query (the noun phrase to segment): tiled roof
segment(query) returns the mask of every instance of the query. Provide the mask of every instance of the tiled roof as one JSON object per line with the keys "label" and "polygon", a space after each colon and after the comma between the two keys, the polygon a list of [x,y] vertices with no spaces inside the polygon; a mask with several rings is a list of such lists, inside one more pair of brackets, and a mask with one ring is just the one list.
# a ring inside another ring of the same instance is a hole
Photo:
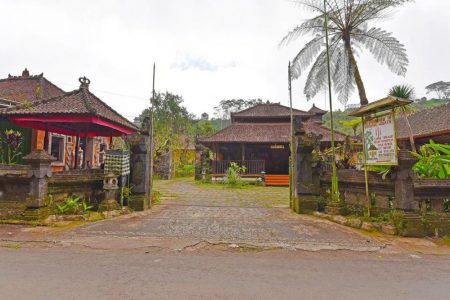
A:
{"label": "tiled roof", "polygon": [[308,112],[313,114],[322,115],[326,114],[328,112],[325,110],[323,110],[315,106],[315,105],[314,103],[310,110],[308,110]]}
{"label": "tiled roof", "polygon": [[233,123],[210,137],[202,139],[201,142],[246,142],[253,143],[276,142],[289,142],[290,130],[290,123]]}
{"label": "tiled roof", "polygon": [[[290,123],[234,123],[208,138],[201,139],[200,142],[209,143],[217,142],[256,143],[289,143],[290,139]],[[331,139],[331,135],[329,130],[320,124],[312,121],[304,122],[304,128],[307,133],[313,133],[317,135],[322,135],[322,142],[329,142]],[[335,136],[335,141],[344,141],[346,136],[336,131]]]}
{"label": "tiled roof", "polygon": [[[278,103],[268,103],[266,104],[258,104],[254,106],[238,112],[231,113],[231,117],[290,117],[290,108],[282,105]],[[309,113],[298,109],[293,109],[293,115],[310,115]]]}
{"label": "tiled roof", "polygon": [[22,102],[26,101],[30,103],[39,100],[59,96],[65,93],[64,91],[46,79],[42,73],[38,75],[29,75],[28,69],[25,69],[21,76],[14,76],[8,75],[8,78],[0,79],[0,98],[11,100],[18,102]]}
{"label": "tiled roof", "polygon": [[[413,134],[414,138],[431,137],[435,135],[450,134],[450,104],[445,105],[440,106],[430,109],[426,109],[408,116],[408,118]],[[396,120],[397,139],[409,139],[409,129],[403,116],[399,116]]]}
{"label": "tiled roof", "polygon": [[83,87],[83,86],[78,89],[64,94],[60,96],[33,102],[29,105],[22,105],[7,109],[3,114],[10,115],[47,115],[51,114],[74,115],[92,115],[124,126],[136,130],[137,128],[134,124],[126,119],[92,93],[89,90],[87,86]]}
{"label": "tiled roof", "polygon": [[[304,130],[308,133],[313,133],[316,135],[322,135],[322,137],[321,141],[326,142],[330,142],[331,140],[331,130],[320,124],[311,120],[307,120],[303,125]],[[334,137],[336,142],[341,142],[345,141],[346,137],[347,136],[335,130],[335,132]]]}

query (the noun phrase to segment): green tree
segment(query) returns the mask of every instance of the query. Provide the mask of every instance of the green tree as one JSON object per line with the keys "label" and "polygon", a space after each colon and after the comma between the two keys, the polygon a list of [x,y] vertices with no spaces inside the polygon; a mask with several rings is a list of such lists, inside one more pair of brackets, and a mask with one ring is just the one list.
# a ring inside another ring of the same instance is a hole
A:
{"label": "green tree", "polygon": [[195,125],[195,131],[196,135],[200,138],[208,137],[217,132],[217,129],[211,121],[207,120],[199,120]]}
{"label": "green tree", "polygon": [[362,122],[361,118],[357,118],[349,120],[344,120],[340,121],[341,125],[347,127],[351,128],[353,131],[353,136],[356,137],[357,133],[358,126],[359,127],[362,123]]}
{"label": "green tree", "polygon": [[439,81],[431,84],[425,87],[426,91],[427,89],[427,94],[430,93],[435,92],[439,99],[446,99],[450,98],[450,82]]}
{"label": "green tree", "polygon": [[[183,97],[167,92],[165,93],[158,93],[155,95],[153,113],[153,127],[155,152],[158,153],[169,146],[173,149],[178,149],[183,146],[182,135],[192,135],[193,129],[193,115],[189,113],[183,105]],[[145,117],[150,116],[150,109],[146,109],[140,114],[139,118],[142,122]]]}
{"label": "green tree", "polygon": [[[257,98],[259,99],[246,99],[248,100],[240,99],[229,99],[221,100],[218,105],[214,108],[215,113],[218,118],[227,119],[229,119],[230,113],[239,111],[247,108],[252,107],[258,104],[266,103],[261,99]],[[271,103],[268,100],[267,103]]]}
{"label": "green tree", "polygon": [[[391,88],[388,93],[388,96],[391,96],[411,100],[415,97],[415,92],[413,87],[404,83],[403,85],[396,85]],[[408,128],[411,150],[415,152],[416,151],[414,139],[412,129],[408,117],[408,115],[416,111],[414,107],[410,105],[406,106],[403,106],[399,108],[401,111],[406,124]]]}
{"label": "green tree", "polygon": [[[361,105],[366,105],[368,101],[356,58],[360,49],[368,49],[379,63],[386,64],[391,71],[399,75],[406,75],[408,60],[404,46],[390,33],[377,27],[369,27],[369,23],[380,19],[386,16],[390,9],[397,7],[412,0],[328,0],[326,5],[329,22],[327,25],[330,38],[330,48],[331,74],[334,88],[340,102],[346,103],[357,85]],[[324,44],[324,0],[300,0],[296,2],[310,10],[317,15],[296,27],[283,38],[279,45],[285,45],[303,35],[313,35],[313,39],[308,42],[293,59],[291,71],[293,78],[299,78],[312,63],[312,67],[309,72],[304,90],[304,92],[308,99],[313,97],[327,85],[327,76],[326,51]]]}

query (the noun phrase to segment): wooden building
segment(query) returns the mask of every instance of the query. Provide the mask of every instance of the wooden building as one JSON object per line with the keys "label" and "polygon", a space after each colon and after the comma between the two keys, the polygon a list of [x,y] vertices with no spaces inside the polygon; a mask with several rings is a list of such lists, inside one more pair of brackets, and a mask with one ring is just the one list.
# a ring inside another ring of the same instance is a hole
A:
{"label": "wooden building", "polygon": [[24,137],[24,141],[21,151],[23,156],[34,150],[44,149],[57,159],[52,164],[52,171],[61,171],[74,168],[86,167],[91,168],[99,168],[103,162],[105,152],[113,136],[118,136],[136,131],[136,127],[89,91],[88,87],[89,83],[81,84],[79,89],[69,92],[64,91],[46,79],[43,75],[30,75],[26,68],[20,76],[10,76],[0,80],[0,120],[1,130],[12,129],[20,131]]}
{"label": "wooden building", "polygon": [[[277,103],[262,104],[231,114],[231,125],[211,136],[200,140],[199,142],[212,150],[214,156],[211,167],[213,175],[219,176],[224,174],[233,162],[246,168],[245,176],[257,177],[265,173],[266,183],[270,182],[271,176],[276,175],[277,181],[281,185],[286,185],[289,181],[288,175],[289,171],[290,143],[290,108]],[[321,146],[326,147],[330,144],[331,136],[329,129],[323,126],[322,116],[327,112],[313,105],[309,111],[293,109],[294,117],[303,119],[302,125],[305,131],[321,137]],[[335,142],[344,142],[346,136],[340,133],[335,133]]]}

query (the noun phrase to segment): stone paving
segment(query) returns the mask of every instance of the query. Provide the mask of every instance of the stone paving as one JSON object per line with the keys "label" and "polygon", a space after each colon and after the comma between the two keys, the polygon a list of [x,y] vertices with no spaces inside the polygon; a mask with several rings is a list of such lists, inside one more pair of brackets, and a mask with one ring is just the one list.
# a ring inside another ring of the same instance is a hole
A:
{"label": "stone paving", "polygon": [[328,221],[315,218],[311,216],[294,214],[288,207],[288,188],[280,187],[252,187],[240,189],[232,189],[217,185],[197,184],[192,180],[183,179],[171,181],[156,181],[155,188],[163,194],[162,203],[143,213],[138,216],[127,218],[119,218],[89,225],[77,230],[79,234],[107,236],[167,238],[191,239],[201,241],[231,243],[243,243],[257,245],[320,245],[319,249],[343,249],[356,248],[365,250],[380,246],[374,241],[356,231]]}

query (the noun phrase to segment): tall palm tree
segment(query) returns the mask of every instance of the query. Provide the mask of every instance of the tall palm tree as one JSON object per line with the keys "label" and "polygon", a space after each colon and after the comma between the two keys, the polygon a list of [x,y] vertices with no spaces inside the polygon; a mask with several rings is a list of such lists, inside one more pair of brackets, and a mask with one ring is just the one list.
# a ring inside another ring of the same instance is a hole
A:
{"label": "tall palm tree", "polygon": [[[326,5],[329,21],[327,25],[330,37],[330,48],[331,72],[335,91],[340,102],[345,103],[353,92],[356,84],[359,94],[361,106],[368,103],[364,85],[361,76],[356,59],[360,51],[364,48],[371,52],[379,63],[386,64],[391,71],[399,75],[406,75],[408,60],[404,46],[390,33],[382,29],[368,26],[370,22],[378,20],[386,15],[392,9],[412,0],[328,0]],[[292,78],[298,78],[312,62],[312,67],[308,75],[304,91],[308,99],[314,97],[327,83],[327,75],[326,52],[324,42],[324,0],[300,0],[295,1],[318,15],[306,21],[296,27],[283,38],[279,45],[285,45],[303,35],[313,35],[314,37],[301,49],[292,62]]]}
{"label": "tall palm tree", "polygon": [[[404,83],[403,85],[396,85],[391,88],[388,93],[388,96],[391,96],[411,100],[415,97],[415,91],[413,87]],[[416,152],[416,149],[412,129],[407,115],[414,113],[418,110],[414,107],[409,105],[407,106],[403,106],[399,108],[402,112],[403,117],[408,128],[410,144],[412,152]]]}

